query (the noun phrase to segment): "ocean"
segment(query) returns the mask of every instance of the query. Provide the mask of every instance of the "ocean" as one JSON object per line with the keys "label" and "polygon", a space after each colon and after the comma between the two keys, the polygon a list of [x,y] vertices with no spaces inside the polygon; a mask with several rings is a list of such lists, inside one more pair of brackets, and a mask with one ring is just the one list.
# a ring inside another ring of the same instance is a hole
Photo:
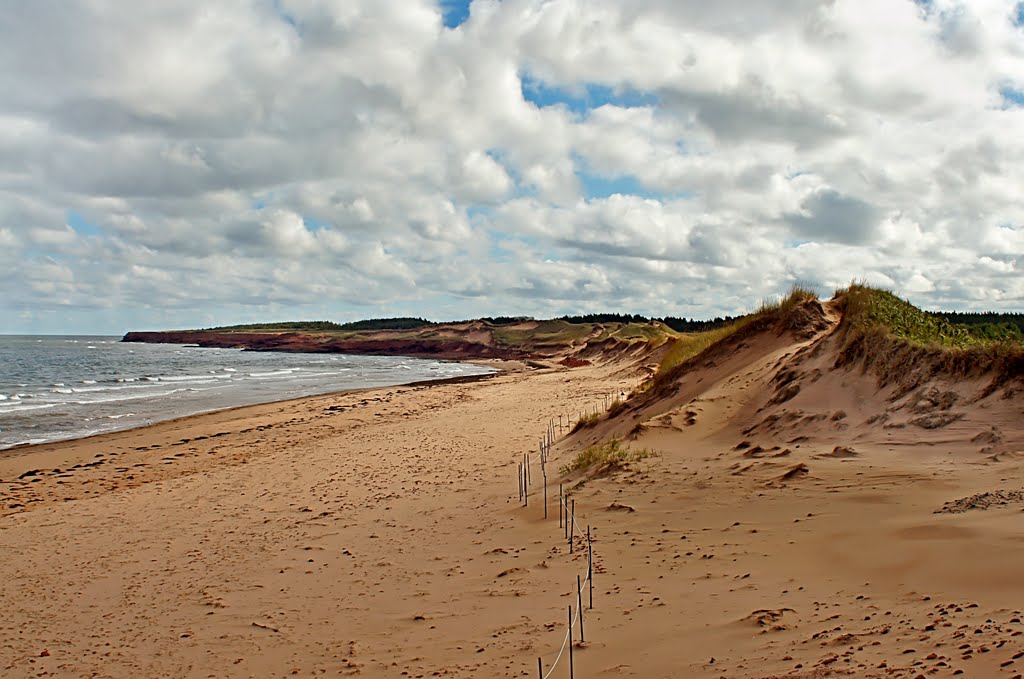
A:
{"label": "ocean", "polygon": [[122,343],[119,337],[83,336],[0,336],[0,450],[23,444],[64,440],[135,427],[197,413],[337,391],[490,373],[490,368],[472,365],[416,358],[244,351],[179,345]]}

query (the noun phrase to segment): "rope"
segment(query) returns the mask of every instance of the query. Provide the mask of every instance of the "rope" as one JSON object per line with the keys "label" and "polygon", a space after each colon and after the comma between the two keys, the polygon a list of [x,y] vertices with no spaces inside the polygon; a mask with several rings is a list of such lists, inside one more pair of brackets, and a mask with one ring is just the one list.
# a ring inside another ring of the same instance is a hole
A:
{"label": "rope", "polygon": [[[564,654],[567,645],[572,643],[572,631],[581,618],[582,592],[591,581],[592,564],[589,560],[586,576],[582,581],[577,592],[577,607],[567,629],[561,645],[555,659],[542,678],[549,679],[555,670]],[[569,504],[565,496],[559,498],[567,521],[571,521],[570,540],[574,539],[573,531],[582,538],[587,538],[576,521],[574,514],[570,514]],[[542,459],[542,453],[538,452],[534,457],[527,456],[527,465]],[[529,491],[527,487],[524,491],[529,496]]]}
{"label": "rope", "polygon": [[[578,593],[576,611],[571,621],[558,653],[552,664],[542,678],[547,679],[551,676],[558,664],[565,650],[567,643],[572,643],[571,636],[573,627],[575,626],[581,615],[581,603],[583,590],[591,582],[591,574],[589,567],[586,576],[582,581]],[[564,497],[560,501],[566,512],[566,517],[569,517],[572,523],[572,528],[583,538],[587,537],[580,529],[574,515],[570,515],[568,505]]]}

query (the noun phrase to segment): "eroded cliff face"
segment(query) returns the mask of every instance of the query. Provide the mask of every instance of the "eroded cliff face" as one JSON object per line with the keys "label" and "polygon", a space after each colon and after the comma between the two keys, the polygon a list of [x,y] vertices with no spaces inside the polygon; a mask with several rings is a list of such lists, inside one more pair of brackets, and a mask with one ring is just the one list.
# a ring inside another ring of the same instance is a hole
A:
{"label": "eroded cliff face", "polygon": [[498,347],[488,344],[454,338],[424,338],[368,337],[345,338],[303,333],[256,333],[193,331],[168,331],[164,332],[129,332],[122,338],[122,342],[163,343],[196,345],[202,347],[235,348],[256,351],[276,351],[318,353],[340,353],[370,355],[390,355],[454,359],[480,358],[513,359],[530,358],[528,352]]}

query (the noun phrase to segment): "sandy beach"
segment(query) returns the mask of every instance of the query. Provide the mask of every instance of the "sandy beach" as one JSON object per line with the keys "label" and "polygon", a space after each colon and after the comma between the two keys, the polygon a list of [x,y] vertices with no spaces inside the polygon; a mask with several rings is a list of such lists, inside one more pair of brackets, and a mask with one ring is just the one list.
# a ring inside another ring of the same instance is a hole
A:
{"label": "sandy beach", "polygon": [[[518,501],[516,471],[524,453],[533,452],[550,419],[602,405],[607,394],[635,388],[639,378],[631,365],[512,370],[480,381],[387,388],[236,409],[83,440],[23,449],[0,460],[0,547],[3,559],[0,671],[4,676],[223,676],[537,677],[539,656],[547,673],[565,637],[567,608],[576,604],[576,576],[586,573],[586,553],[579,541],[571,554],[558,523],[557,468],[604,434],[600,427],[560,439],[551,453],[547,520],[536,465],[527,508]],[[1024,669],[1024,600],[1019,399],[997,399],[967,408],[953,425],[932,430],[868,424],[879,392],[866,375],[841,373],[846,389],[807,390],[787,405],[830,413],[803,427],[764,420],[778,363],[821,337],[772,339],[700,373],[698,390],[662,404],[630,438],[651,456],[608,474],[569,478],[580,526],[591,526],[594,552],[594,608],[585,607],[585,639],[572,649],[576,677],[1019,676]],[[939,514],[945,503],[995,490],[1017,492],[968,501]],[[993,431],[997,444],[982,454],[977,431]],[[569,677],[565,655],[549,676]]]}

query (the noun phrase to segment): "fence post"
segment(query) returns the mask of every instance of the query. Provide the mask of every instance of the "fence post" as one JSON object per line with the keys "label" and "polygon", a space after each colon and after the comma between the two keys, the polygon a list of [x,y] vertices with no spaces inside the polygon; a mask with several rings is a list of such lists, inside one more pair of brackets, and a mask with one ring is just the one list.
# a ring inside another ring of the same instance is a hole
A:
{"label": "fence post", "polygon": [[575,527],[575,501],[573,498],[572,502],[571,521],[569,527],[569,541],[570,553],[574,552],[573,551],[573,544],[574,540],[573,531]]}
{"label": "fence post", "polygon": [[592,547],[590,525],[588,524],[587,534],[588,556],[588,571],[589,593],[590,600],[589,601],[589,606],[591,610],[593,607],[593,576],[592,553]]}
{"label": "fence post", "polygon": [[574,678],[573,677],[573,652],[572,647],[573,643],[572,638],[572,615],[571,604],[568,608],[569,626],[568,635],[569,633],[569,651],[570,673],[570,679]]}
{"label": "fence post", "polygon": [[560,482],[559,487],[559,527],[562,527],[562,520],[563,514],[562,499],[563,501],[562,492],[562,485]]}
{"label": "fence post", "polygon": [[[570,502],[568,494],[566,497],[566,536],[567,540],[571,540],[571,534],[572,528],[571,521],[574,520],[574,515],[570,515]],[[572,500],[572,501],[574,505],[574,500]]]}
{"label": "fence post", "polygon": [[546,477],[546,471],[544,471],[543,476],[544,505],[544,519],[548,519],[548,506],[547,489],[548,487]]}
{"label": "fence post", "polygon": [[524,506],[528,506],[528,493],[529,495],[528,486],[528,470],[524,462]]}
{"label": "fence post", "polygon": [[581,643],[585,643],[584,634],[584,615],[582,605],[582,588],[580,576],[577,574],[577,607],[580,617],[580,633],[581,637],[580,639]]}

